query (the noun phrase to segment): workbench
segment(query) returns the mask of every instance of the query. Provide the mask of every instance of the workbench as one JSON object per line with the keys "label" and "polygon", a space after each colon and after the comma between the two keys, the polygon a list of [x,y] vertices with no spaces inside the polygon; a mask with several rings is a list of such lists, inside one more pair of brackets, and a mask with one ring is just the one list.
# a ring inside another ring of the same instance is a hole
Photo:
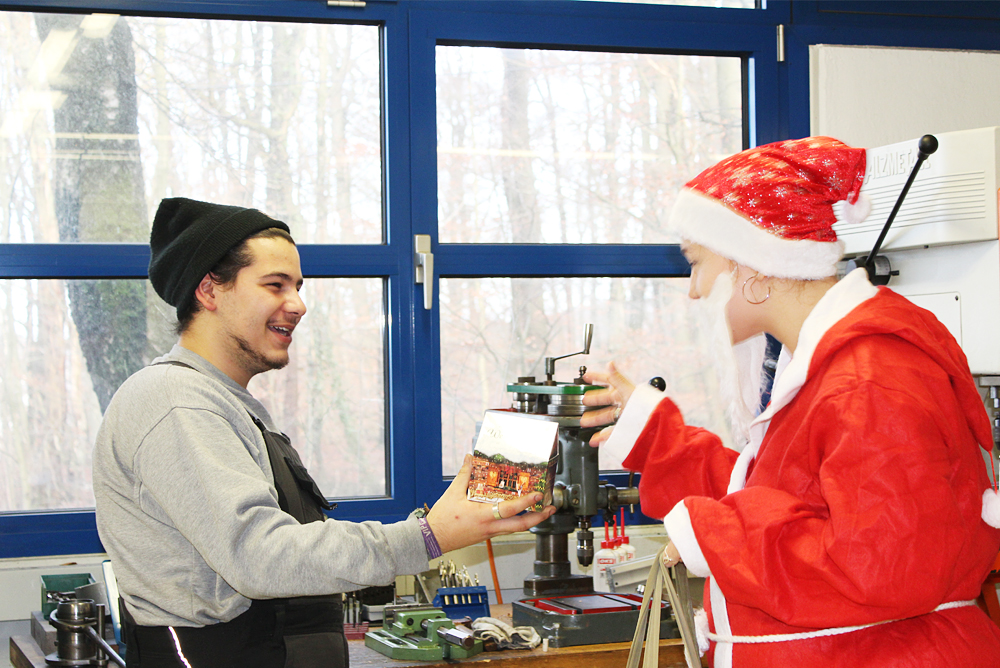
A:
{"label": "workbench", "polygon": [[[533,650],[512,650],[496,652],[485,652],[465,660],[415,661],[393,660],[365,646],[363,640],[350,640],[349,644],[351,668],[441,668],[467,664],[474,668],[488,663],[490,668],[592,668],[622,668],[626,663],[630,646],[629,642],[554,648],[543,651],[541,646]],[[48,668],[42,651],[37,642],[30,636],[12,636],[10,640],[10,663],[15,668]],[[682,642],[678,639],[660,640],[659,653],[659,668],[685,668]],[[510,605],[493,605],[491,611],[492,616],[511,623]]]}
{"label": "workbench", "polygon": [[[528,651],[485,652],[474,657],[460,661],[445,660],[436,662],[392,660],[377,652],[366,647],[362,641],[349,641],[351,668],[406,668],[417,666],[424,668],[454,668],[458,664],[477,665],[487,663],[492,668],[581,668],[623,668],[628,657],[629,643],[619,643],[558,648],[543,652],[541,648]],[[30,636],[13,636],[10,640],[10,663],[15,668],[48,668],[40,649]],[[682,645],[678,638],[660,641],[659,668],[685,668]]]}
{"label": "workbench", "polygon": [[[372,649],[365,647],[363,641],[349,641],[351,668],[408,668],[412,667],[431,668],[454,668],[459,665],[468,665],[472,668],[478,668],[482,664],[494,668],[596,668],[623,668],[626,664],[630,643],[617,643],[556,648],[551,648],[545,653],[541,647],[534,650],[487,652],[459,661],[450,660],[432,661],[407,661],[390,659]],[[659,668],[685,668],[682,641],[678,639],[660,640]]]}

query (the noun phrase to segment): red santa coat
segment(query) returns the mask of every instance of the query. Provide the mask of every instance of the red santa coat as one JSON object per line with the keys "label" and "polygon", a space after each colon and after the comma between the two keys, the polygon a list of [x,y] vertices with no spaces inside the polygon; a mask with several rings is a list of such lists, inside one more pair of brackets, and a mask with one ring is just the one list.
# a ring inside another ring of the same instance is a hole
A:
{"label": "red santa coat", "polygon": [[929,313],[884,287],[877,291],[854,273],[831,290],[804,325],[795,359],[776,382],[771,406],[754,424],[759,439],[738,456],[711,433],[684,424],[678,408],[668,399],[661,400],[649,414],[624,464],[642,474],[640,489],[643,512],[664,521],[691,572],[707,577],[705,603],[711,630],[722,637],[770,636],[872,624],[876,626],[832,636],[762,643],[712,642],[709,657],[712,666],[876,666],[880,667],[1000,666],[1000,629],[973,604],[932,612],[942,604],[975,600],[1000,548],[1000,532],[981,519],[984,490],[990,485],[978,443],[991,444],[990,425],[961,350],[947,330]]}

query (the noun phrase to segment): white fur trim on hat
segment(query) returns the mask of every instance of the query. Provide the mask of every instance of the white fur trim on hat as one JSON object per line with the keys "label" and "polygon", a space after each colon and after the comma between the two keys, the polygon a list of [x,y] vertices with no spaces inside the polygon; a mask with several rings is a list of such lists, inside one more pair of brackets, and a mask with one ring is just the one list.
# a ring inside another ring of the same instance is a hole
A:
{"label": "white fur trim on hat", "polygon": [[989,525],[994,528],[1000,528],[1000,497],[992,487],[984,491],[983,498],[982,519]]}
{"label": "white fur trim on hat", "polygon": [[719,255],[771,277],[805,280],[814,280],[836,275],[836,263],[842,258],[844,245],[842,241],[829,242],[784,239],[765,231],[713,198],[699,193],[689,188],[684,188],[678,196],[668,222],[668,227],[682,238],[705,247]]}

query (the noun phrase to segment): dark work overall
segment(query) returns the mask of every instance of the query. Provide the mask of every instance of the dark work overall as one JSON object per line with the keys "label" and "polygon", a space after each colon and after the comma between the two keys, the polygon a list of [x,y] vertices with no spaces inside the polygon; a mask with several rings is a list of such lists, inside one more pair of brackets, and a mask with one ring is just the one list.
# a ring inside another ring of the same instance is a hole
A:
{"label": "dark work overall", "polygon": [[[231,621],[202,627],[157,627],[137,626],[123,604],[123,632],[128,668],[349,668],[347,643],[343,633],[343,614],[339,595],[251,601],[251,608]],[[303,524],[327,519],[322,509],[331,509],[285,435],[268,431],[258,419],[251,415],[265,440],[281,508]],[[253,559],[255,555],[247,554],[246,559]]]}

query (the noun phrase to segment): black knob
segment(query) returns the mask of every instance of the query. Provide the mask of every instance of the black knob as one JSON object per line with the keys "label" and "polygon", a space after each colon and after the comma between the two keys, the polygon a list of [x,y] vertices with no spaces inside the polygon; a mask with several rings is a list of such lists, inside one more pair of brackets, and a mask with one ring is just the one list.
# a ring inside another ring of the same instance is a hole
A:
{"label": "black knob", "polygon": [[666,383],[662,377],[655,377],[649,380],[649,385],[662,392],[666,390]]}
{"label": "black knob", "polygon": [[918,148],[919,153],[926,157],[934,153],[938,148],[938,141],[935,136],[928,134],[922,137],[919,141]]}

